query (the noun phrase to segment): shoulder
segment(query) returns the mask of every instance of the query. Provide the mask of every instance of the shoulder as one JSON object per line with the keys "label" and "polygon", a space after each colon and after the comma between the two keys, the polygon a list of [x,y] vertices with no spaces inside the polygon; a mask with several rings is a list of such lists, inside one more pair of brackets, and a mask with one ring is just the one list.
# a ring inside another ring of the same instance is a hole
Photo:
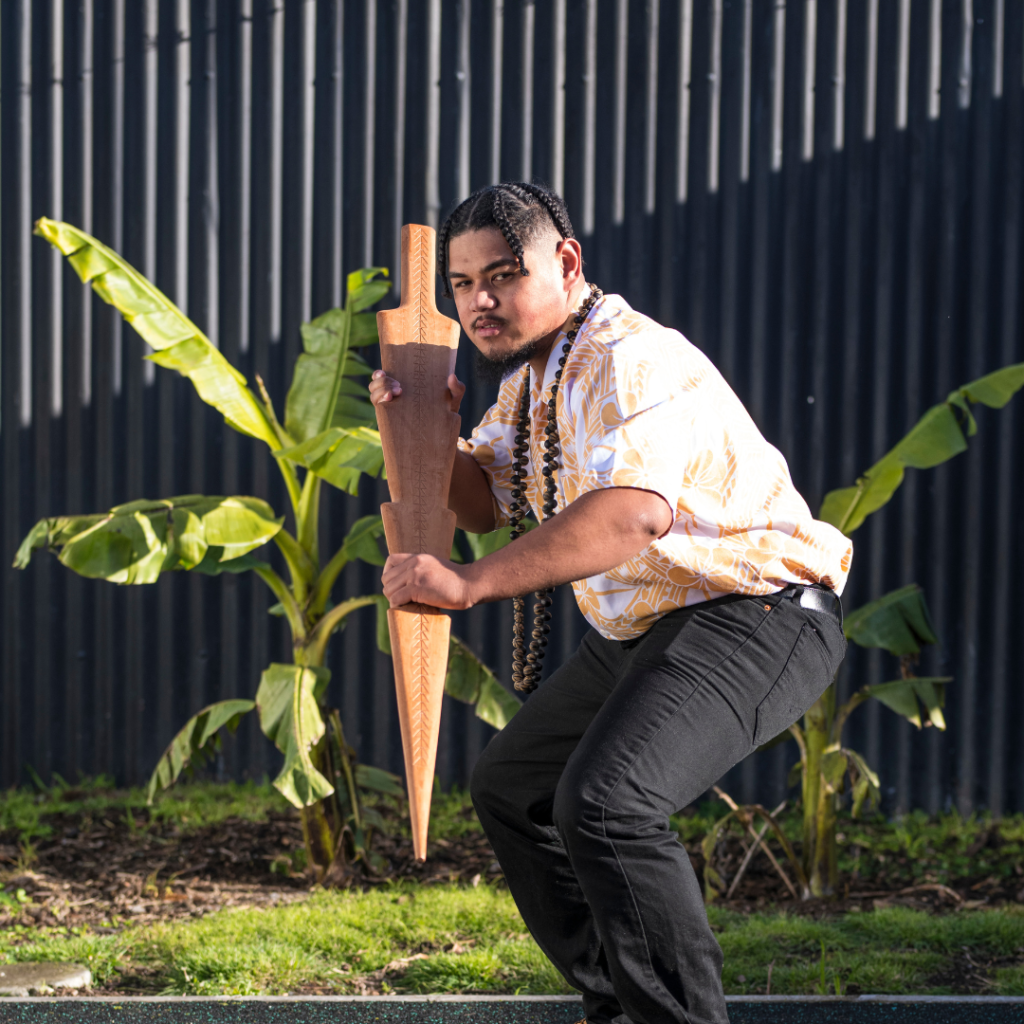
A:
{"label": "shoulder", "polygon": [[571,356],[579,388],[586,391],[614,391],[626,405],[648,405],[696,387],[718,373],[709,359],[680,333],[631,308],[620,295],[606,295],[596,307]]}

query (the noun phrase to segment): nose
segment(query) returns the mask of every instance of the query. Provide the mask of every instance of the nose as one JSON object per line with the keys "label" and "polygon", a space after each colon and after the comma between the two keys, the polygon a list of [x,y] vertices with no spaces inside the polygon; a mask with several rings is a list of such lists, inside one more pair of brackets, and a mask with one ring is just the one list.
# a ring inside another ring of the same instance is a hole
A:
{"label": "nose", "polygon": [[496,302],[493,296],[486,290],[480,289],[474,293],[471,309],[475,312],[479,312],[491,310],[496,307]]}

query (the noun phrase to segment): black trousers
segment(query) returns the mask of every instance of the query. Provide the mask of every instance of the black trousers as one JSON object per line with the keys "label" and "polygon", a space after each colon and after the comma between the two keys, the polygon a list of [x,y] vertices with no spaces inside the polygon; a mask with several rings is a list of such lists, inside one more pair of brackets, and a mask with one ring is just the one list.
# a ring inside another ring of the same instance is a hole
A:
{"label": "black trousers", "polygon": [[830,615],[801,607],[792,589],[766,597],[729,596],[668,614],[637,641],[613,642],[590,630],[575,654],[542,685],[484,751],[472,776],[472,798],[518,907],[536,941],[571,985],[582,991],[589,1024],[725,1024],[728,1020],[721,982],[722,952],[708,925],[700,887],[685,850],[669,826],[669,815],[695,800],[741,759],[799,719],[828,686],[846,651],[841,625]]}

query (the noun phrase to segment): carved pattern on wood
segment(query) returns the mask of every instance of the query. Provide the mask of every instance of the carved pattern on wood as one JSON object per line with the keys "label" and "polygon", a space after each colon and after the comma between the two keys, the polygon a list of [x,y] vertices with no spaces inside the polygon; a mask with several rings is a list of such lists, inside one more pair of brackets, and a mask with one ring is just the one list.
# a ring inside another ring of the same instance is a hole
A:
{"label": "carved pattern on wood", "polygon": [[427,648],[428,634],[426,616],[417,616],[414,624],[412,645],[413,671],[413,682],[412,698],[410,702],[410,721],[411,743],[414,763],[420,766],[424,765],[429,755],[431,736],[431,726],[424,696],[430,682],[428,675],[428,662],[429,652]]}
{"label": "carved pattern on wood", "polygon": [[[439,314],[434,301],[435,273],[435,235],[431,228],[408,224],[402,231],[403,274],[402,300],[399,308],[378,313],[383,368],[403,385],[399,399],[377,409],[392,501],[381,508],[389,550],[393,553],[426,553],[445,558],[450,555],[456,516],[446,506],[460,419],[449,407],[447,377],[453,370],[459,335],[459,324]],[[412,604],[388,612],[406,767],[414,849],[418,858],[424,858],[451,619],[436,608]]]}

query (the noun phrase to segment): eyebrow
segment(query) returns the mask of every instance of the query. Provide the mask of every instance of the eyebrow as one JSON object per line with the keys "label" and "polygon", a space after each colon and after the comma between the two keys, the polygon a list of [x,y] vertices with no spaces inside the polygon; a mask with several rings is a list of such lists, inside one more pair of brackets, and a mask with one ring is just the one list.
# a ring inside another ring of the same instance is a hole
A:
{"label": "eyebrow", "polygon": [[[518,260],[513,257],[503,257],[492,262],[483,268],[479,273],[486,274],[500,267],[509,265],[514,266],[518,266]],[[458,272],[449,272],[449,278],[468,278],[470,275]]]}

